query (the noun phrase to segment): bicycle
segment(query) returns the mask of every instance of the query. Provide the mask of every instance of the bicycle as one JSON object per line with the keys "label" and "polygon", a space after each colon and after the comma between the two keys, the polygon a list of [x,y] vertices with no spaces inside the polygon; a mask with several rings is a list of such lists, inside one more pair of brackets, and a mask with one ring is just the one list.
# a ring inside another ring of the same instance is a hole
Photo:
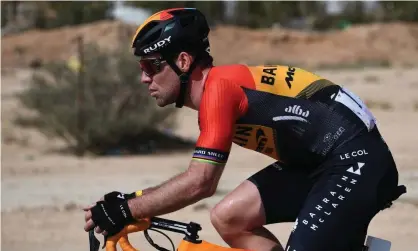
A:
{"label": "bicycle", "polygon": [[[250,251],[252,250],[239,249],[220,246],[203,240],[199,240],[198,231],[202,230],[201,226],[197,223],[193,222],[187,223],[156,217],[147,218],[125,226],[123,230],[117,234],[108,238],[105,242],[106,251],[117,251],[116,245],[119,244],[123,251],[140,251],[132,246],[129,241],[128,234],[136,232],[144,231],[144,235],[147,241],[155,248],[160,251],[171,251],[154,243],[148,233],[149,229],[155,231],[163,235],[168,238],[172,246],[172,251]],[[389,251],[392,242],[371,236],[367,236],[366,242],[361,251]],[[184,234],[185,236],[181,241],[176,249],[171,239],[164,233],[155,229],[159,229]],[[90,251],[99,251],[100,243],[94,234],[94,230],[90,230],[89,233],[90,247]]]}

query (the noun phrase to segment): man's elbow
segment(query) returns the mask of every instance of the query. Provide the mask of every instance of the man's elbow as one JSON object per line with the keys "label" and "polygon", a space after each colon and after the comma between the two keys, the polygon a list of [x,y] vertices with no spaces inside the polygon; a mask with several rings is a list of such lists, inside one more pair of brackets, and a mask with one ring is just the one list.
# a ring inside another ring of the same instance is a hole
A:
{"label": "man's elbow", "polygon": [[203,198],[207,198],[212,196],[215,194],[217,186],[214,182],[210,181],[206,181],[204,182],[200,182],[202,183],[198,184],[198,189],[199,197]]}
{"label": "man's elbow", "polygon": [[193,191],[194,191],[195,194],[194,195],[200,199],[202,199],[210,197],[214,195],[216,191],[217,187],[217,183],[215,179],[199,177],[200,178],[195,178],[195,182]]}
{"label": "man's elbow", "polygon": [[188,170],[188,174],[193,180],[194,186],[196,194],[200,199],[210,197],[214,195],[217,189],[218,183],[223,172],[224,166],[214,166],[210,164],[204,163],[192,163],[191,167]]}

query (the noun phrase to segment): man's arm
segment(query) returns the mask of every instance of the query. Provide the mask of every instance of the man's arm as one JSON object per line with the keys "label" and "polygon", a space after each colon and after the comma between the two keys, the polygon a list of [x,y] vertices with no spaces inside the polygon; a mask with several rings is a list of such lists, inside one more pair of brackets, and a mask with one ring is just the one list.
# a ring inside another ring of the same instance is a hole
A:
{"label": "man's arm", "polygon": [[200,133],[193,156],[188,170],[172,178],[161,185],[153,188],[145,189],[142,196],[136,198],[129,201],[129,205],[132,215],[136,218],[150,217],[170,213],[178,210],[194,203],[204,198],[212,196],[216,190],[220,178],[228,158],[231,147],[235,122],[243,112],[244,108],[240,106],[242,100],[246,100],[243,90],[237,85],[229,81],[221,81],[216,83],[207,83],[202,98],[199,111]]}
{"label": "man's arm", "polygon": [[133,199],[128,202],[131,212],[134,218],[138,219],[146,217],[155,216],[166,214],[179,210],[200,200],[211,196],[215,193],[218,183],[224,169],[225,164],[217,164],[201,162],[196,160],[192,160],[188,169],[184,172],[172,178],[160,185],[149,189],[145,189],[142,196]]}

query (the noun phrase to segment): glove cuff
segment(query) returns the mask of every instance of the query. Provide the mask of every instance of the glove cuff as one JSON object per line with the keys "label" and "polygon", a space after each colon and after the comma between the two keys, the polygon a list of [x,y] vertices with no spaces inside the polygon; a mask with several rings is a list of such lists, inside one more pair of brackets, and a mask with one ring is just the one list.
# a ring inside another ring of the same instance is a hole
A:
{"label": "glove cuff", "polygon": [[123,202],[119,205],[123,218],[124,217],[124,224],[133,222],[135,219],[133,217],[128,204],[128,200],[127,200]]}
{"label": "glove cuff", "polygon": [[138,190],[138,191],[130,193],[125,195],[125,198],[128,200],[132,199],[136,197],[142,196],[142,190]]}

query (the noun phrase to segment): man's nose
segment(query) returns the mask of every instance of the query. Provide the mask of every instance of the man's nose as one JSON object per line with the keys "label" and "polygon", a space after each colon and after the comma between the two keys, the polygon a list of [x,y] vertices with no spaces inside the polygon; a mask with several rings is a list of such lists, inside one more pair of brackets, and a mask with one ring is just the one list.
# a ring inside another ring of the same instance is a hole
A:
{"label": "man's nose", "polygon": [[145,84],[149,84],[152,83],[152,78],[150,77],[142,71],[141,76],[141,82]]}

